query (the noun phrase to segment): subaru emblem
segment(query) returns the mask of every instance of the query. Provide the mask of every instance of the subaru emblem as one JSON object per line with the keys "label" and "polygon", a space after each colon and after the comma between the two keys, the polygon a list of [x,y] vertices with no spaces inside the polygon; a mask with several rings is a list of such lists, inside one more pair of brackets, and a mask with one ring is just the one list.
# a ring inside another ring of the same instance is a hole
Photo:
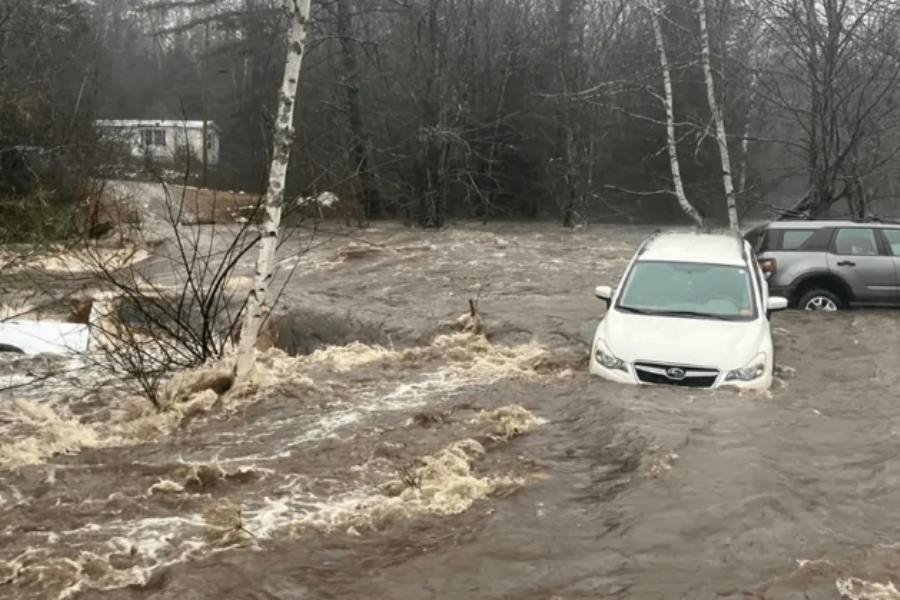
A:
{"label": "subaru emblem", "polygon": [[666,370],[666,376],[671,380],[676,381],[680,381],[686,378],[686,373],[684,369],[676,367],[673,367]]}

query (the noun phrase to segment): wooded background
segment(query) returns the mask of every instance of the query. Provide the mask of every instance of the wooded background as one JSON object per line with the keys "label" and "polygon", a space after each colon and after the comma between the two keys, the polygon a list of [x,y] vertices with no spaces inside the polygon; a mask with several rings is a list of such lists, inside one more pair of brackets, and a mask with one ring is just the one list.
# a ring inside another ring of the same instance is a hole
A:
{"label": "wooded background", "polygon": [[[701,63],[699,3],[692,0],[410,0],[315,0],[295,119],[296,136],[287,181],[287,197],[334,191],[359,223],[381,217],[400,217],[427,227],[439,227],[449,218],[547,218],[571,226],[583,221],[664,222],[685,219],[672,192],[660,67],[650,16],[658,5],[673,83],[675,130],[686,195],[706,218],[725,223],[726,215],[719,151]],[[286,51],[285,13],[280,0],[2,0],[0,18],[0,205],[20,207],[34,203],[72,206],[109,159],[92,126],[96,118],[212,118],[222,129],[221,160],[208,185],[262,193],[266,181],[274,120]],[[900,130],[900,0],[707,0],[712,73],[728,136],[738,206],[743,215],[772,216],[778,207],[816,216],[898,216]]]}

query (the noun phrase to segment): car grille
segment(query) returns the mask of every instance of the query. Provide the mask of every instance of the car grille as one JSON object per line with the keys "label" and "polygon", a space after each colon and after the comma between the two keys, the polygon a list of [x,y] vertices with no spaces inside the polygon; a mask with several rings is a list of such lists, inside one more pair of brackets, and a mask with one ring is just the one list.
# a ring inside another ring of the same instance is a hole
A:
{"label": "car grille", "polygon": [[635,372],[639,380],[644,383],[680,386],[696,388],[711,388],[715,383],[719,374],[719,370],[679,365],[644,362],[636,362],[634,366]]}

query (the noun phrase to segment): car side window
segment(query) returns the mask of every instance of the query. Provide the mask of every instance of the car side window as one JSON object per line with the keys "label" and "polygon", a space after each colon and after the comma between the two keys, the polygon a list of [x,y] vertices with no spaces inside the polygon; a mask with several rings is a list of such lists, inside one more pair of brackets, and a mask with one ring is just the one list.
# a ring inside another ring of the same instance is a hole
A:
{"label": "car side window", "polygon": [[879,254],[878,247],[874,230],[869,228],[844,228],[838,230],[834,241],[834,252],[840,255],[859,256],[874,256]]}
{"label": "car side window", "polygon": [[894,256],[900,256],[900,229],[884,229],[883,232],[887,240],[889,246]]}
{"label": "car side window", "polygon": [[831,245],[834,229],[827,227],[816,230],[802,245],[799,250],[807,252],[816,252],[827,251]]}
{"label": "car side window", "polygon": [[798,249],[806,243],[812,236],[814,232],[813,230],[785,230],[782,239],[782,250],[794,250]]}

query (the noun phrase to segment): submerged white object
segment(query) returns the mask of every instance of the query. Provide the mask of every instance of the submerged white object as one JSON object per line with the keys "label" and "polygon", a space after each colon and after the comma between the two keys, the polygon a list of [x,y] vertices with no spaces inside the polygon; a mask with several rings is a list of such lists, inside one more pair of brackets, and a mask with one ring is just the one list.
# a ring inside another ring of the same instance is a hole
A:
{"label": "submerged white object", "polygon": [[90,331],[89,326],[85,324],[46,320],[13,320],[0,323],[0,344],[12,346],[21,350],[26,354],[38,354],[45,353],[68,354],[87,351],[90,340]]}
{"label": "submerged white object", "polygon": [[706,389],[724,387],[763,390],[771,386],[773,371],[773,348],[769,320],[770,313],[787,307],[786,299],[768,296],[768,289],[751,246],[734,234],[666,233],[657,235],[644,242],[631,262],[618,288],[598,286],[594,293],[608,303],[608,310],[596,330],[591,353],[590,372],[607,379],[630,384],[663,384]]}
{"label": "submerged white object", "polygon": [[305,197],[301,196],[297,198],[296,204],[301,207],[310,206],[316,206],[320,208],[332,208],[336,206],[341,199],[334,193],[329,191],[325,191],[316,196],[311,196]]}

